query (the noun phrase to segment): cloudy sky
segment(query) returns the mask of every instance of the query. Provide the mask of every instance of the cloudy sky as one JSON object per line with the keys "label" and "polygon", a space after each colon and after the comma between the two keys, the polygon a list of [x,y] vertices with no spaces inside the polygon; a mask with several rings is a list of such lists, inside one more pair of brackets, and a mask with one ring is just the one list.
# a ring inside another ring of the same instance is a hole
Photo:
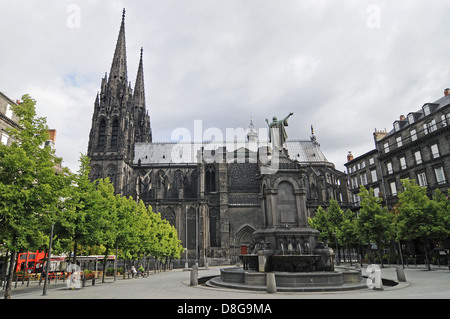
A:
{"label": "cloudy sky", "polygon": [[46,117],[49,127],[57,130],[56,147],[66,166],[77,172],[80,153],[86,153],[95,97],[105,72],[109,72],[122,16],[122,9],[126,7],[126,33],[129,80],[134,88],[141,46],[143,47],[147,106],[150,114],[154,141],[169,141],[174,130],[181,127],[194,130],[194,120],[202,120],[202,129],[219,128],[225,134],[227,128],[247,128],[252,117],[257,128],[266,128],[265,118],[280,117],[294,111],[287,130],[290,139],[309,139],[311,125],[326,157],[343,171],[348,151],[358,156],[374,148],[372,133],[376,130],[390,129],[397,118],[441,97],[444,89],[450,85],[450,0],[347,1],[317,0],[136,0],[129,1],[109,0],[20,0],[0,0],[0,90],[14,100],[27,93],[37,100],[38,114]]}

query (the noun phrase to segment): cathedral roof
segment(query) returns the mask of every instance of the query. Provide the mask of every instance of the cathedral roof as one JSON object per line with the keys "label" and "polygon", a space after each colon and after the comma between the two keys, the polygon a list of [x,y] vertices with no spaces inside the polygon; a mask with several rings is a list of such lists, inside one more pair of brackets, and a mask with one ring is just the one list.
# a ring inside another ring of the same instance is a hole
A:
{"label": "cathedral roof", "polygon": [[[211,156],[215,156],[223,152],[227,151],[227,157],[233,161],[233,154],[243,154],[246,152],[252,155],[256,155],[258,147],[267,146],[267,142],[261,142],[257,143],[239,142],[200,142],[184,143],[166,142],[144,143],[136,143],[135,148],[135,156],[134,163],[143,165],[166,164],[190,164],[198,162],[198,155],[202,148]],[[290,158],[304,164],[312,163],[328,163],[328,161],[320,149],[320,145],[316,142],[311,140],[287,140],[286,145]]]}

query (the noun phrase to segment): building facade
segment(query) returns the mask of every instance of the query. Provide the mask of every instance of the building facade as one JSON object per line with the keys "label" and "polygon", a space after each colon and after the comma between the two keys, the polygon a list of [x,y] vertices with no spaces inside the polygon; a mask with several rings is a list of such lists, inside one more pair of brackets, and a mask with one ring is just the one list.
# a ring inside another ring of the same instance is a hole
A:
{"label": "building facade", "polygon": [[0,93],[0,143],[7,145],[11,144],[12,140],[7,131],[8,129],[15,128],[19,128],[16,115],[12,111],[11,106],[16,105],[16,102],[12,101],[11,99],[1,92]]}
{"label": "building facade", "polygon": [[392,130],[388,132],[374,132],[375,148],[367,153],[357,157],[349,156],[346,165],[348,174],[349,188],[352,194],[353,206],[358,206],[358,199],[359,185],[364,185],[368,188],[373,188],[376,194],[380,194],[384,199],[387,206],[391,209],[398,201],[397,194],[403,190],[401,180],[409,178],[416,181],[418,185],[427,187],[429,197],[433,194],[436,189],[440,189],[443,193],[447,193],[450,183],[450,102],[449,89],[445,89],[442,97],[431,103],[426,103],[419,109],[404,116],[400,116],[398,120],[394,121]]}
{"label": "building facade", "polygon": [[[243,141],[163,143],[153,141],[145,99],[142,49],[134,90],[132,90],[127,78],[125,35],[125,16],[123,16],[110,73],[102,79],[101,88],[95,101],[88,150],[91,163],[91,180],[109,176],[117,193],[141,200],[158,212],[175,227],[186,251],[181,266],[187,258],[190,262],[197,262],[201,265],[236,261],[239,253],[253,242],[255,231],[267,225],[266,204],[282,210],[280,220],[273,223],[280,227],[288,228],[299,223],[293,210],[301,209],[311,216],[319,206],[328,206],[331,198],[336,199],[345,207],[348,203],[345,173],[339,171],[326,159],[313,133],[308,140],[288,140],[283,149],[283,156],[272,154],[266,137],[259,138],[251,122]],[[276,182],[266,170],[269,164],[275,163],[280,176]]]}

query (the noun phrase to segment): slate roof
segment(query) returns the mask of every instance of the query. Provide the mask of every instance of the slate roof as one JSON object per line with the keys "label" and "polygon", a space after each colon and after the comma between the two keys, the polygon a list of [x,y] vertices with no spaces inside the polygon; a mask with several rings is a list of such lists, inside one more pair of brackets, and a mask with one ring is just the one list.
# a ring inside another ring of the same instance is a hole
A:
{"label": "slate roof", "polygon": [[[234,152],[241,153],[248,151],[254,155],[257,151],[258,147],[267,146],[267,142],[252,143],[240,142],[211,142],[195,143],[156,142],[152,143],[135,143],[135,156],[134,163],[138,165],[139,159],[141,165],[150,164],[188,164],[197,163],[197,153],[203,146],[205,150],[214,150],[213,155],[218,152],[223,152],[224,147],[229,154]],[[290,158],[301,163],[323,163],[328,161],[320,149],[320,145],[316,142],[312,140],[288,140],[286,144]]]}
{"label": "slate roof", "polygon": [[[425,103],[423,107],[422,108],[416,111],[417,112],[411,112],[407,114],[409,115],[405,117],[405,120],[398,120],[393,123],[398,122],[400,127],[399,126],[399,130],[392,129],[382,140],[390,136],[391,136],[404,128],[414,124],[424,118],[436,112],[449,105],[450,103],[450,95],[445,97],[445,95],[440,98],[434,102],[430,103]],[[423,108],[425,105],[429,105],[430,109],[430,114],[426,115],[425,114]],[[408,120],[408,117],[411,113],[414,117],[414,123],[409,124]]]}

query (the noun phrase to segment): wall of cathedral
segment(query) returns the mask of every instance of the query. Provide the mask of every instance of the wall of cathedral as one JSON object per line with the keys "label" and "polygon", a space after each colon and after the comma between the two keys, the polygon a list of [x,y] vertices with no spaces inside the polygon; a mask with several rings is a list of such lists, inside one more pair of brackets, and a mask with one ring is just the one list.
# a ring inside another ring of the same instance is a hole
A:
{"label": "wall of cathedral", "polygon": [[[261,182],[258,178],[259,168],[257,163],[230,163],[174,164],[142,164],[133,166],[132,177],[128,179],[129,194],[138,200],[142,200],[165,219],[175,226],[183,246],[187,248],[187,254],[189,261],[199,260],[200,266],[208,258],[209,265],[227,260],[236,261],[241,248],[253,242],[252,233],[265,226],[261,198],[262,190]],[[302,175],[295,173],[286,179],[295,179],[295,184],[303,187],[305,193],[307,216],[313,216],[318,206],[328,206],[330,198],[335,198],[345,207],[345,176],[330,165],[311,166],[304,167]]]}

